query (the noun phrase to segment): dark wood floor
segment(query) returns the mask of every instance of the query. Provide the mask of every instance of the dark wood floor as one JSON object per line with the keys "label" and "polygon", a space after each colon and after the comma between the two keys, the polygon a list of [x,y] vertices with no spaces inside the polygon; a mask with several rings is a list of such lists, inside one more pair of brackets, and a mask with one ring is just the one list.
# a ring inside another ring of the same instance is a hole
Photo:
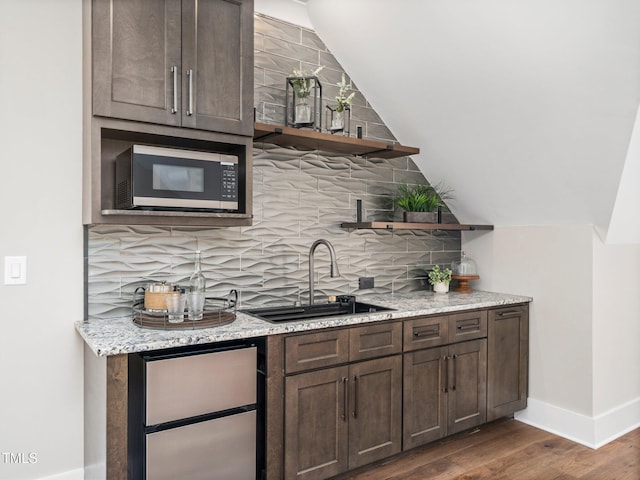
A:
{"label": "dark wood floor", "polygon": [[361,470],[339,478],[353,480],[512,480],[640,480],[640,429],[635,430],[620,438],[596,450],[581,445],[514,420],[502,420],[485,426],[477,431],[458,435],[407,454],[372,469]]}

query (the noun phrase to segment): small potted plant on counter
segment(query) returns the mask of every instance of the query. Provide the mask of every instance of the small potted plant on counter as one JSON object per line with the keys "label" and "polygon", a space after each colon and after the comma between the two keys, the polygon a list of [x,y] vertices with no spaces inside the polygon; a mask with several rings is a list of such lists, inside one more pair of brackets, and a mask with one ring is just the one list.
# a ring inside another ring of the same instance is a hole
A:
{"label": "small potted plant on counter", "polygon": [[394,203],[404,210],[404,221],[412,223],[438,223],[438,209],[445,205],[444,200],[452,199],[451,190],[441,182],[435,186],[421,184],[413,185],[403,184],[398,187],[398,195]]}
{"label": "small potted plant on counter", "polygon": [[432,270],[428,274],[428,278],[429,282],[433,287],[434,292],[439,293],[447,293],[449,290],[449,286],[452,276],[452,272],[450,268],[441,269],[439,265],[435,265]]}

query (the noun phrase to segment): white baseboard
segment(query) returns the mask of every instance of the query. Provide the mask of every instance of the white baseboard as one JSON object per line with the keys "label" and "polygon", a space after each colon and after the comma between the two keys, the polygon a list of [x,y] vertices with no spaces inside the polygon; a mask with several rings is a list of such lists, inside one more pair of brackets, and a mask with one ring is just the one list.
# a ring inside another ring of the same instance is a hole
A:
{"label": "white baseboard", "polygon": [[640,427],[640,397],[624,404],[595,417],[595,432],[596,448],[600,447],[639,427]]}
{"label": "white baseboard", "polygon": [[52,476],[42,477],[38,480],[85,480],[84,469],[77,469],[65,472],[58,474]]}
{"label": "white baseboard", "polygon": [[527,409],[515,414],[517,420],[584,445],[590,448],[596,449],[640,426],[640,398],[636,399],[602,414],[596,417],[591,417],[573,412],[529,397]]}

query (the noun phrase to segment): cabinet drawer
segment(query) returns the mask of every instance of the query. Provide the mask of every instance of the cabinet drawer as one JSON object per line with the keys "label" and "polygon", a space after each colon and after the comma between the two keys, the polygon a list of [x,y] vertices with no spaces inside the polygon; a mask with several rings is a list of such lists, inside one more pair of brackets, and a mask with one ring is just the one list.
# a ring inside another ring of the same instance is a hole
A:
{"label": "cabinet drawer", "polygon": [[324,332],[286,337],[285,342],[285,369],[286,373],[290,373],[330,366],[342,363],[346,363],[349,359],[349,330],[329,330]]}
{"label": "cabinet drawer", "polygon": [[402,352],[402,322],[393,322],[395,323],[375,324],[350,329],[349,333],[350,349],[350,361],[353,361],[378,357]]}
{"label": "cabinet drawer", "polygon": [[248,479],[256,478],[256,462],[255,458],[256,442],[256,411],[249,411],[237,415],[233,415],[156,432],[146,435],[146,480],[167,480],[205,478],[209,480]]}
{"label": "cabinet drawer", "polygon": [[449,325],[448,316],[435,316],[431,317],[421,317],[404,321],[404,350],[409,351],[436,346],[447,343]]}
{"label": "cabinet drawer", "polygon": [[454,343],[479,338],[487,337],[487,310],[481,311],[467,312],[449,315],[449,320],[448,343]]}
{"label": "cabinet drawer", "polygon": [[255,347],[146,361],[146,422],[147,426],[256,403],[256,385],[257,351]]}

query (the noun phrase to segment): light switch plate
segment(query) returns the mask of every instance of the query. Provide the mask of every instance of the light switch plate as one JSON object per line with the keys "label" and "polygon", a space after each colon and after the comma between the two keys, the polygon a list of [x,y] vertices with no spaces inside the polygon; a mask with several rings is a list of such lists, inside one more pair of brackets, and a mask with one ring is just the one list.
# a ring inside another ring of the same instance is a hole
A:
{"label": "light switch plate", "polygon": [[26,256],[4,256],[4,285],[18,285],[27,283],[27,260]]}

